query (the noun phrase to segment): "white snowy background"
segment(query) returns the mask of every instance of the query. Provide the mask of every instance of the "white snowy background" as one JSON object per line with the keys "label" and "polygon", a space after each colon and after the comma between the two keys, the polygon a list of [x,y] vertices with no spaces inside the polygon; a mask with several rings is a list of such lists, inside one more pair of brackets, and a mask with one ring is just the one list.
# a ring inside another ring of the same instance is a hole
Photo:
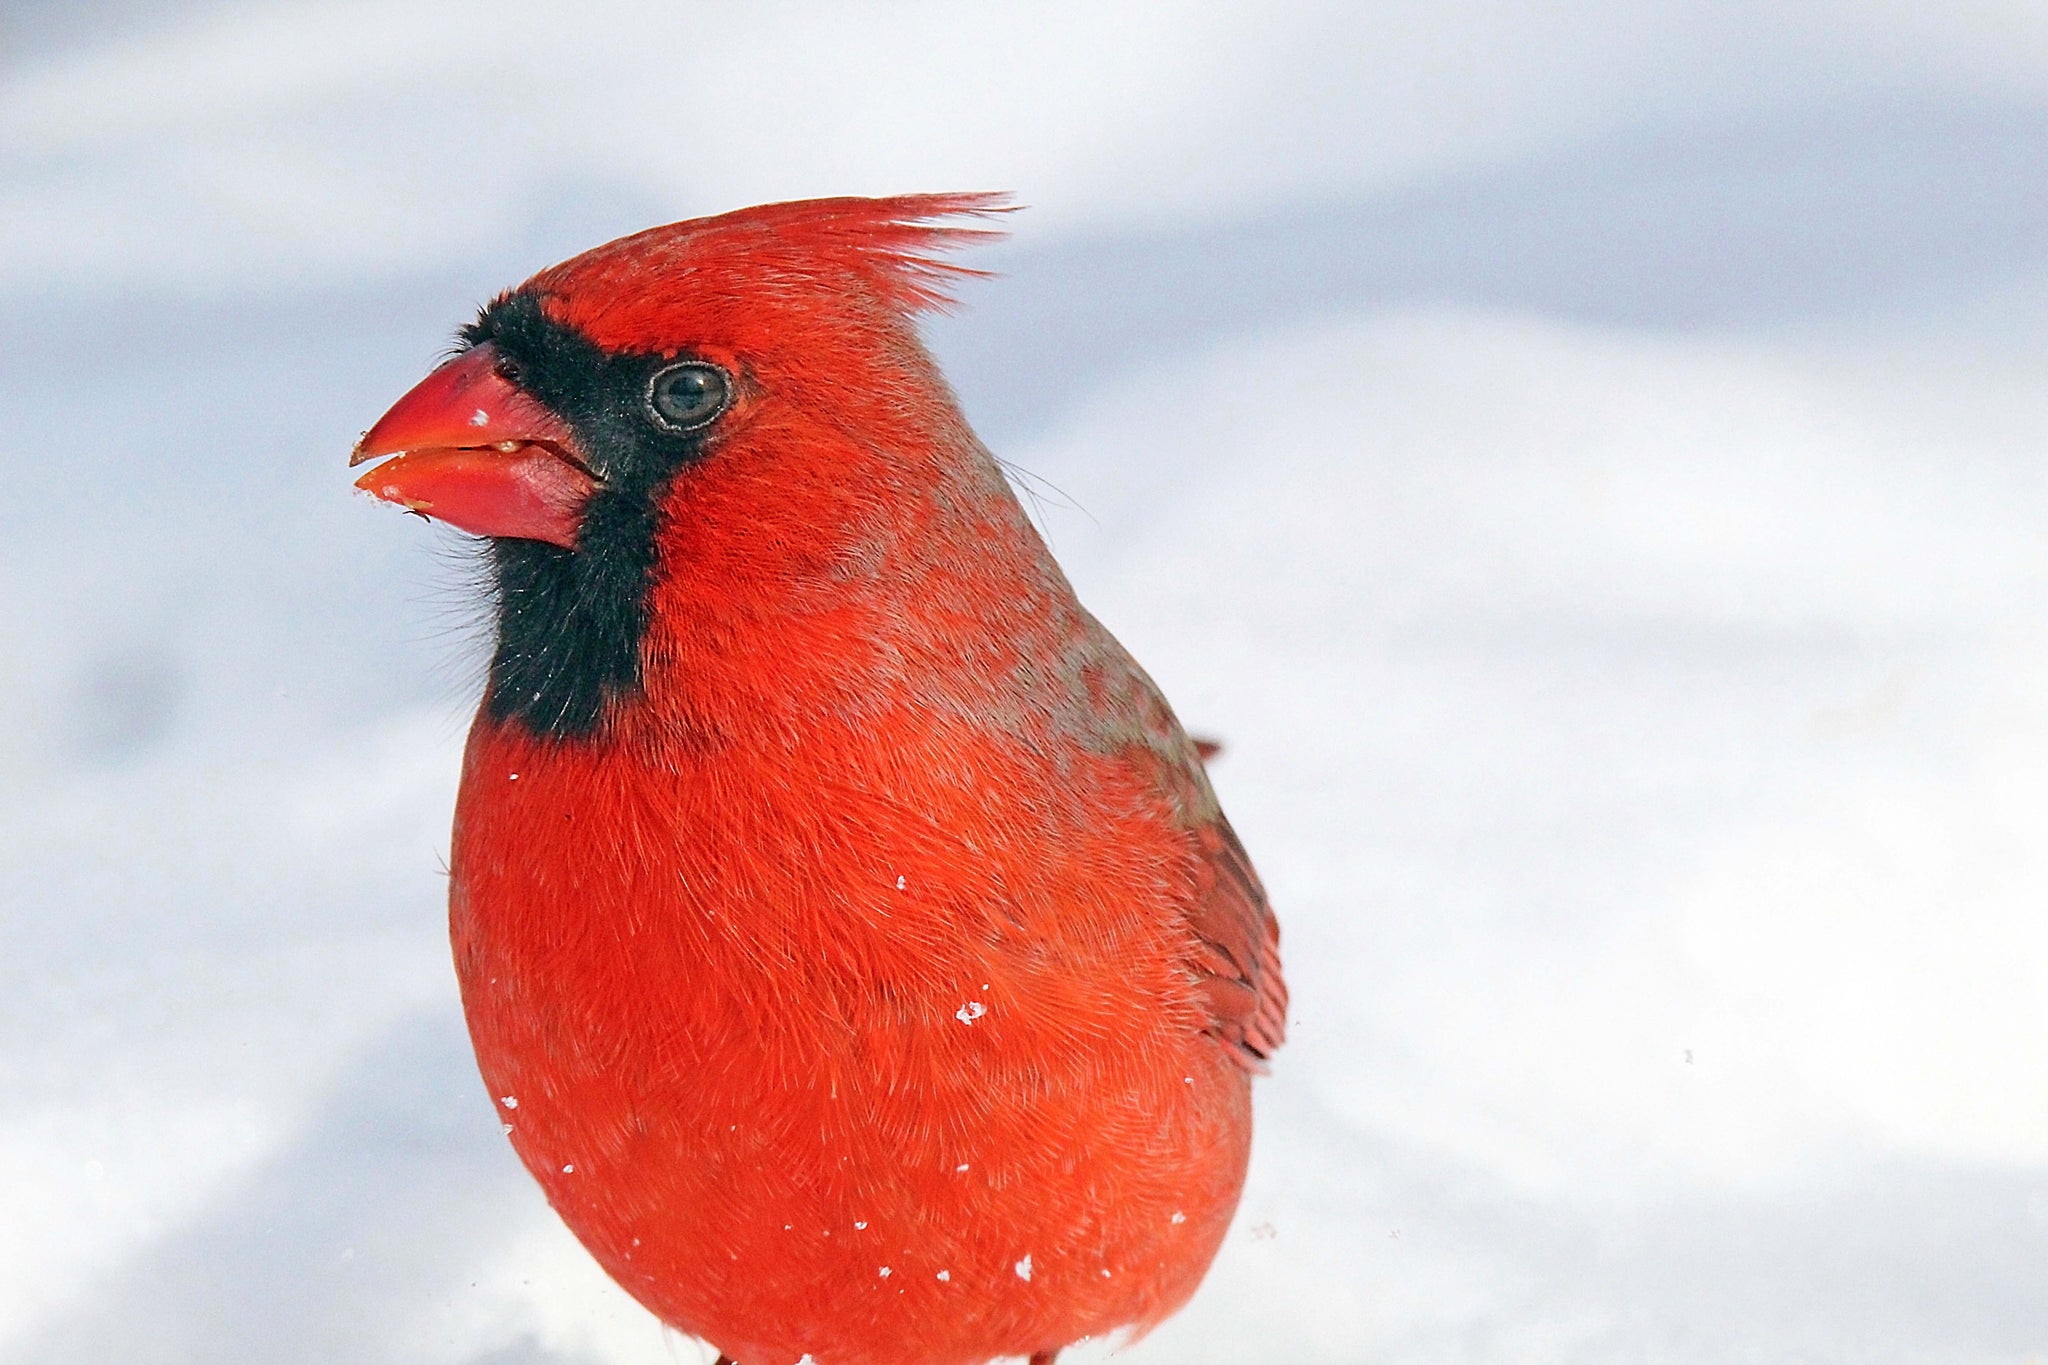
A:
{"label": "white snowy background", "polygon": [[0,0],[0,1360],[30,1365],[225,1361],[621,1365],[699,1360],[591,1268],[511,1159],[471,1069],[443,941],[440,862],[478,641],[457,539],[350,493],[351,439],[430,364],[476,303],[546,263],[648,223],[804,194],[1007,187],[1032,206],[933,341],[988,441],[1042,481],[1042,520],[1086,599],[1156,673],[1191,726],[1229,742],[1215,778],[1278,903],[1296,1005],[1292,1041],[1261,1090],[1256,1163],[1237,1227],[1196,1303],[1121,1359],[1137,1362],[2048,1362],[2048,11],[2035,0],[1602,0],[1561,8],[1485,0],[1201,3],[100,3]]}

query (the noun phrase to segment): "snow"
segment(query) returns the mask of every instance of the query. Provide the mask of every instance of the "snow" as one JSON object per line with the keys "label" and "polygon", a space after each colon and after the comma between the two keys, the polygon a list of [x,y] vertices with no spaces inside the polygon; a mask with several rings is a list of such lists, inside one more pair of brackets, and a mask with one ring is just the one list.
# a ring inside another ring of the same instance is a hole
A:
{"label": "snow", "polygon": [[673,205],[685,213],[803,194],[1019,186],[1047,224],[1082,233],[1110,223],[1173,224],[1388,189],[1459,168],[1490,166],[1640,127],[1738,119],[1756,107],[1908,97],[2038,99],[2048,84],[2048,14],[2026,0],[1974,0],[1948,5],[1601,0],[1545,16],[1494,0],[1279,5],[1243,0],[1056,0],[1028,7],[903,0],[879,23],[863,5],[804,0],[704,16],[657,0],[563,8],[533,0],[455,0],[424,12],[403,0],[345,0],[259,5],[245,1],[188,6],[178,22],[142,24],[20,64],[0,92],[0,165],[8,168],[0,271],[24,288],[45,279],[217,289],[306,271],[395,271],[476,260],[549,199],[627,201],[639,216]]}
{"label": "snow", "polygon": [[501,285],[616,231],[783,194],[1011,186],[1033,206],[933,340],[985,437],[1012,466],[1085,600],[1143,660],[1192,727],[1227,741],[1211,773],[1279,908],[1294,1006],[1289,1043],[1258,1087],[1258,1138],[1243,1208],[1202,1293],[1121,1359],[1996,1362],[2048,1351],[2048,658],[2048,249],[2048,22],[2037,5],[1599,3],[1547,20],[1506,4],[1042,6],[761,6],[718,18],[671,6],[307,4],[18,8],[0,75],[0,324],[9,366],[0,583],[0,1359],[642,1365],[692,1358],[568,1239],[504,1141],[462,1035],[445,940],[446,825],[477,673],[474,563],[455,536],[352,496],[345,461],[358,432],[429,369],[451,329]]}

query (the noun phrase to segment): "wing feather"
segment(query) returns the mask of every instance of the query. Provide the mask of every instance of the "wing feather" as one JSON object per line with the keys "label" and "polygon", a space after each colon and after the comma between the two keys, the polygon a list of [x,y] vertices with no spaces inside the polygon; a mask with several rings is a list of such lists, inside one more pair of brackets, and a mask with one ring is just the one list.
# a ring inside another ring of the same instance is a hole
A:
{"label": "wing feather", "polygon": [[1197,946],[1190,964],[1209,1006],[1211,1034],[1233,1050],[1233,1058],[1249,1069],[1260,1069],[1285,1040],[1288,994],[1280,964],[1278,922],[1249,858],[1229,822],[1219,812],[1196,831],[1201,857],[1195,897],[1187,915]]}

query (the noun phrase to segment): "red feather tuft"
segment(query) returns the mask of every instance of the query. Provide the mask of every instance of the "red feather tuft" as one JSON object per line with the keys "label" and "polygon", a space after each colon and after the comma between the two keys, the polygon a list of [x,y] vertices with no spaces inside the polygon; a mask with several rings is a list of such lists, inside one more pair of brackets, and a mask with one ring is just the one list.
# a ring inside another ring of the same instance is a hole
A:
{"label": "red feather tuft", "polygon": [[967,192],[871,198],[845,197],[771,204],[657,227],[609,242],[538,274],[524,286],[548,296],[553,314],[605,346],[636,348],[662,345],[676,329],[678,301],[687,300],[692,313],[730,299],[803,301],[810,307],[829,294],[851,290],[902,316],[947,308],[953,302],[950,283],[987,274],[940,258],[942,253],[1001,237],[1001,230],[943,220],[987,219],[1016,209],[1005,192]]}

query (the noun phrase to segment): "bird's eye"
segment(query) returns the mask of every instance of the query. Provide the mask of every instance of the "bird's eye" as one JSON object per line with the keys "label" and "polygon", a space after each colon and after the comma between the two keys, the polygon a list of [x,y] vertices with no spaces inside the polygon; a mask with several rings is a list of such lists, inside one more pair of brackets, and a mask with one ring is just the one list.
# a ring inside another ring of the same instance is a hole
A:
{"label": "bird's eye", "polygon": [[724,410],[730,400],[731,386],[726,373],[714,364],[693,361],[674,365],[657,372],[650,381],[647,401],[650,412],[660,425],[674,431],[688,431],[704,427]]}

